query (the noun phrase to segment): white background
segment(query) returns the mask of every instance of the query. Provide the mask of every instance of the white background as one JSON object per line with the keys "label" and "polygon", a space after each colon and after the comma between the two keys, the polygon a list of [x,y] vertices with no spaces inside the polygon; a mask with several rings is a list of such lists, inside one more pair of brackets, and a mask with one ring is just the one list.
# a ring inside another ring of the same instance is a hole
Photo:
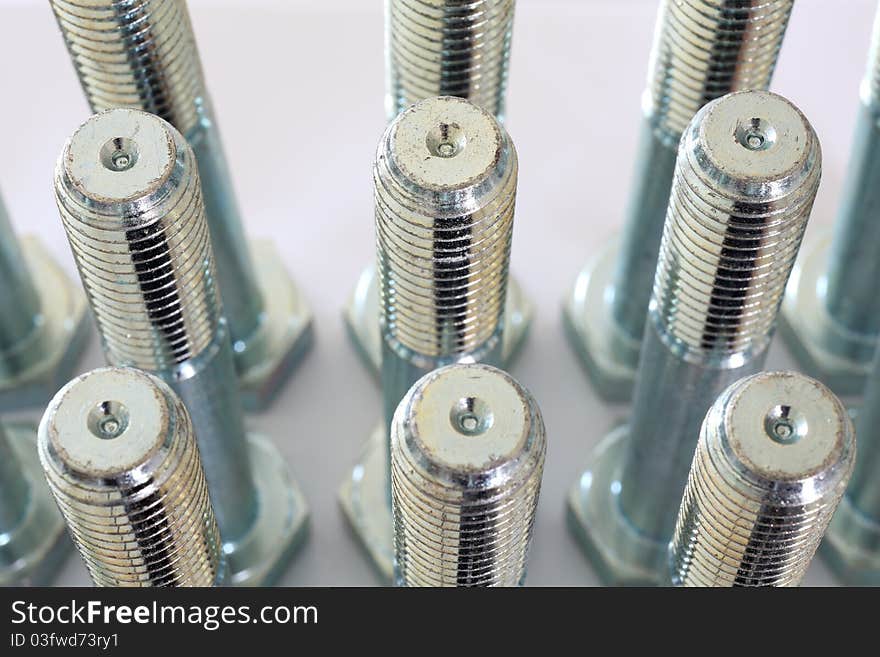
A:
{"label": "white background", "polygon": [[[374,255],[369,166],[383,127],[382,3],[378,0],[190,0],[192,16],[249,235],[273,238],[315,311],[316,345],[269,414],[249,418],[252,426],[270,434],[283,451],[305,491],[312,509],[312,535],[283,580],[286,585],[371,585],[377,582],[337,507],[336,491],[380,413],[380,393],[346,339],[339,312],[361,269]],[[520,153],[520,174],[512,266],[538,308],[531,336],[512,373],[531,389],[542,408],[548,431],[549,449],[527,583],[533,585],[589,585],[597,582],[564,523],[564,495],[587,462],[590,450],[625,407],[606,408],[592,392],[562,333],[559,302],[580,268],[620,226],[630,175],[657,0],[518,0],[506,123]],[[0,0],[0,185],[17,231],[38,233],[73,275],[74,269],[51,193],[52,170],[64,141],[89,113],[46,0]],[[793,100],[813,123],[824,148],[824,175],[807,238],[831,224],[845,170],[857,105],[858,84],[864,72],[875,2],[871,0],[797,0],[772,88]],[[72,558],[60,584],[87,584],[85,569]],[[825,568],[815,562],[807,583],[831,583]],[[83,368],[103,364],[95,338]],[[789,364],[778,343],[771,354],[770,367]]]}

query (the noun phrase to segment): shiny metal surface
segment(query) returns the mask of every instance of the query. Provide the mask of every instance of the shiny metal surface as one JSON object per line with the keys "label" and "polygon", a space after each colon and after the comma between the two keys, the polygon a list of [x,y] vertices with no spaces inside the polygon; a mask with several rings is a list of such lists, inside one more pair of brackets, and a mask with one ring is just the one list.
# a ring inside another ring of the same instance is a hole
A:
{"label": "shiny metal surface", "polygon": [[197,448],[193,426],[183,402],[162,380],[135,368],[101,368],[79,376],[61,389],[49,404],[39,428],[39,452],[48,483],[96,586],[210,586],[222,583],[225,575],[221,542]]}
{"label": "shiny metal surface", "polygon": [[83,350],[88,323],[85,313],[85,297],[61,270],[37,240],[29,238],[20,241],[13,232],[4,203],[0,197],[0,284],[0,410],[7,411],[45,404],[59,386],[71,376]]}
{"label": "shiny metal surface", "polygon": [[[264,463],[262,439],[246,436],[235,377],[232,347],[215,281],[215,266],[192,148],[168,122],[139,110],[117,109],[98,113],[83,124],[66,143],[56,169],[55,188],[57,203],[86,292],[102,337],[105,354],[112,365],[141,367],[163,378],[184,401],[192,418],[233,584],[256,584],[290,558],[289,547],[299,543],[306,526],[307,511],[291,479],[264,476],[277,484],[271,492],[257,484],[256,458]],[[260,518],[280,504],[284,520],[273,525],[267,539],[253,537],[268,526]],[[244,549],[256,541],[263,549]],[[274,501],[260,496],[272,494]]]}
{"label": "shiny metal surface", "polygon": [[73,547],[68,537],[64,521],[45,483],[36,450],[36,427],[30,423],[17,422],[0,424],[0,586],[49,586],[65,563]]}
{"label": "shiny metal surface", "polygon": [[515,0],[385,0],[386,112],[389,121],[409,106],[428,97],[449,95],[465,98],[503,120],[515,5]]}
{"label": "shiny metal surface", "polygon": [[421,378],[402,401],[395,414],[391,430],[391,467],[397,584],[404,586],[517,586],[523,583],[546,450],[545,428],[533,397],[506,373],[483,364],[462,364],[443,367]]}
{"label": "shiny metal surface", "polygon": [[270,303],[265,297],[270,294],[286,299],[293,285],[274,257],[267,263],[251,259],[220,136],[207,91],[186,3],[182,0],[52,0],[51,5],[89,104],[95,112],[115,107],[137,108],[156,114],[175,126],[187,139],[198,159],[204,202],[217,264],[217,275],[232,336],[237,369],[246,402],[253,408],[267,407],[311,340],[311,315],[294,287],[295,303]]}
{"label": "shiny metal surface", "polygon": [[635,174],[622,236],[609,274],[594,275],[595,261],[582,271],[563,309],[569,334],[597,392],[608,400],[627,401],[633,392],[640,345],[645,329],[645,322],[667,206],[679,139],[692,117],[706,103],[736,90],[768,89],[794,0],[661,0],[650,59],[647,88],[643,96],[643,113]]}
{"label": "shiny metal surface", "polygon": [[[387,129],[379,145],[374,168],[374,189],[382,346],[381,374],[385,428],[385,486],[388,502],[382,512],[390,514],[389,444],[387,431],[400,400],[420,377],[439,367],[458,362],[483,362],[501,365],[505,308],[518,167],[515,148],[506,132],[490,113],[462,99],[447,96],[424,100],[399,115]],[[349,518],[366,545],[381,574],[390,575],[391,535],[386,546],[376,544],[377,527],[389,526],[387,520],[358,515]],[[361,498],[361,492],[376,487],[357,475],[383,473],[380,468],[363,469],[369,457],[357,464],[350,479],[342,485],[346,498]],[[344,499],[343,509],[358,507]]]}
{"label": "shiny metal surface", "polygon": [[817,240],[804,255],[792,280],[783,309],[783,335],[802,369],[826,383],[839,394],[858,395],[863,392],[870,372],[880,327],[880,303],[871,284],[865,282],[880,280],[880,226],[876,220],[876,210],[880,205],[880,50],[880,11],[877,12],[867,70],[861,86],[861,98],[846,178],[831,242],[826,239]]}
{"label": "shiny metal surface", "polygon": [[670,550],[670,574],[674,585],[711,587],[774,586],[797,586],[801,581],[847,485],[856,457],[856,436],[846,409],[837,397],[821,383],[794,372],[766,372],[749,377],[730,386],[711,407],[703,423]]}
{"label": "shiny metal surface", "polygon": [[[625,430],[613,432],[616,448],[603,444],[597,452],[597,465],[579,479],[569,499],[571,519],[604,580],[619,583],[657,583],[665,579],[666,547],[675,527],[676,515],[702,420],[714,400],[729,384],[762,369],[781,299],[799,247],[820,180],[821,154],[818,140],[807,119],[789,102],[776,94],[754,91],[731,94],[706,105],[698,112],[681,141],[657,270],[632,413]],[[638,534],[639,550],[631,551],[631,534]],[[620,554],[632,554],[632,562],[620,563]],[[607,472],[596,472],[599,463]],[[606,488],[592,485],[600,480]]]}

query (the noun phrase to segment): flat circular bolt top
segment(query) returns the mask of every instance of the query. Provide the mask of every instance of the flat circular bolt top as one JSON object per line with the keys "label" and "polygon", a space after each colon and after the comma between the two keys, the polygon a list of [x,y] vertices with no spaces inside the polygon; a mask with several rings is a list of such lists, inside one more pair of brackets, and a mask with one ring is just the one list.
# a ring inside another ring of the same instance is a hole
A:
{"label": "flat circular bolt top", "polygon": [[391,464],[396,583],[405,586],[518,586],[523,580],[547,447],[542,418],[532,397],[506,373],[484,364],[459,364],[441,368],[422,377],[399,403],[391,427]]}
{"label": "flat circular bolt top", "polygon": [[845,490],[855,463],[855,432],[845,407],[824,385],[797,372],[766,372],[741,379],[726,389],[706,414],[669,551],[672,583],[685,586],[795,586],[800,583]]}
{"label": "flat circular bolt top", "polygon": [[[770,373],[758,375],[739,387],[729,398],[725,407],[723,435],[731,454],[745,471],[766,480],[799,484],[819,476],[827,477],[829,464],[850,461],[846,454],[854,449],[853,428],[845,407],[825,386],[804,376],[791,373]],[[809,486],[803,494],[820,494],[823,483],[817,480],[816,486]]]}
{"label": "flat circular bolt top", "polygon": [[100,205],[123,203],[148,196],[168,183],[178,156],[178,147],[168,124],[143,111],[131,109],[111,109],[95,115],[77,129],[65,146],[61,160],[62,174],[69,182],[70,186],[85,199]]}
{"label": "flat circular bolt top", "polygon": [[698,162],[701,173],[713,179],[713,185],[729,186],[734,193],[748,196],[752,203],[757,196],[773,200],[782,198],[801,185],[804,178],[814,174],[814,164],[821,156],[817,138],[809,122],[794,105],[779,95],[764,91],[748,91],[730,94],[705,106],[699,113],[700,119],[693,122],[682,146]]}
{"label": "flat circular bolt top", "polygon": [[526,394],[513,379],[499,370],[485,366],[474,365],[449,368],[441,376],[425,378],[410,399],[406,409],[408,446],[413,456],[432,476],[440,477],[445,474],[452,478],[467,474],[485,473],[498,465],[521,458],[533,446],[528,444],[530,403]]}
{"label": "flat circular bolt top", "polygon": [[452,192],[465,189],[481,184],[497,172],[504,150],[505,142],[497,121],[484,110],[460,98],[447,96],[428,99],[403,112],[393,125],[389,146],[393,164],[403,177],[419,188],[436,192]]}
{"label": "flat circular bolt top", "polygon": [[76,379],[76,384],[66,386],[54,399],[45,429],[50,449],[64,462],[65,467],[80,475],[92,478],[114,478],[125,474],[148,463],[156,457],[173,435],[174,408],[170,391],[156,383],[156,378],[140,370],[107,368],[92,371]]}
{"label": "flat circular bolt top", "polygon": [[182,401],[164,382],[150,374],[131,368],[101,368],[84,374],[63,387],[48,406],[38,431],[38,446],[41,462],[50,488],[93,579],[97,586],[211,586],[225,581],[225,566],[221,541],[200,460],[191,419]]}

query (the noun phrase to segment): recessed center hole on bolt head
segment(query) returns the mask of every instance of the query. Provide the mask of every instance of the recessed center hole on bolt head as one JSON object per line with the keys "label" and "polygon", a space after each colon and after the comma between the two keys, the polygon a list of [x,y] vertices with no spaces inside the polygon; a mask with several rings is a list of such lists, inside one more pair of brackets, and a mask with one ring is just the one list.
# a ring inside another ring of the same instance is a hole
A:
{"label": "recessed center hole on bolt head", "polygon": [[735,134],[735,137],[738,143],[748,150],[753,151],[763,151],[772,147],[776,140],[776,133],[775,128],[766,121],[759,118],[752,118],[747,122],[738,124]]}
{"label": "recessed center hole on bolt head", "polygon": [[467,140],[463,130],[457,124],[451,123],[440,123],[430,131],[426,138],[426,144],[429,151],[433,156],[444,158],[450,158],[454,157],[463,151],[467,144]]}
{"label": "recessed center hole on bolt head", "polygon": [[772,408],[765,417],[764,426],[767,435],[775,442],[786,445],[796,443],[808,434],[808,426],[805,416],[799,411],[788,405],[780,404]]}
{"label": "recessed center hole on bolt head", "polygon": [[465,397],[458,400],[453,406],[450,413],[450,421],[454,429],[460,433],[469,436],[477,436],[486,432],[494,424],[494,417],[487,404],[478,398],[472,397]]}
{"label": "recessed center hole on bolt head", "polygon": [[138,157],[138,153],[137,144],[130,139],[123,137],[115,137],[104,144],[100,152],[100,159],[103,166],[109,170],[118,172],[125,171],[132,168],[137,161]]}
{"label": "recessed center hole on bolt head", "polygon": [[103,401],[90,411],[87,420],[88,427],[92,434],[101,439],[108,440],[116,438],[123,434],[129,425],[129,414],[127,409],[122,403],[115,401]]}

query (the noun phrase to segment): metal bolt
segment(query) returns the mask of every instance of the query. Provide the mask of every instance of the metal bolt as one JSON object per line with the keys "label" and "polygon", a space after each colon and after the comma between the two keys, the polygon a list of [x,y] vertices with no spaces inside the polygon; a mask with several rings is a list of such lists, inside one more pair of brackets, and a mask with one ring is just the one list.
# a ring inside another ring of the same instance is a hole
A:
{"label": "metal bolt", "polygon": [[819,183],[822,153],[814,130],[797,108],[777,94],[757,92],[736,92],[708,104],[697,113],[681,141],[657,268],[632,415],[627,425],[614,430],[598,447],[591,468],[579,479],[569,497],[570,521],[604,580],[619,583],[659,583],[668,578],[666,556],[702,420],[715,399],[730,384],[761,369],[774,328],[780,302],[803,235]]}
{"label": "metal bolt", "polygon": [[36,427],[25,423],[0,424],[0,586],[44,586],[49,585],[63,565],[72,548],[63,520],[45,484],[35,449]]}
{"label": "metal bolt", "polygon": [[515,0],[477,0],[464,3],[459,0],[443,0],[428,2],[421,0],[390,0],[386,4],[386,114],[389,122],[409,106],[428,97],[442,95],[462,97],[494,114],[499,120],[503,120],[515,4]]}
{"label": "metal bolt", "polygon": [[55,172],[55,199],[102,339],[106,357],[111,365],[139,367],[164,379],[183,400],[192,417],[210,491],[226,552],[233,584],[256,584],[274,580],[287,564],[306,527],[307,513],[304,501],[276,448],[266,439],[245,433],[228,332],[216,284],[215,267],[194,153],[180,133],[162,119],[138,110],[114,109],[92,116],[66,142]]}
{"label": "metal bolt", "polygon": [[96,586],[209,586],[223,583],[225,575],[221,542],[197,448],[192,423],[183,402],[165,383],[148,373],[131,368],[102,368],[81,375],[64,386],[51,401],[40,424],[38,440],[39,454],[47,481]]}
{"label": "metal bolt", "polygon": [[535,400],[508,373],[479,363],[445,366],[424,376],[409,391],[396,410],[391,426],[391,462],[395,555],[395,582],[402,586],[521,586],[526,574],[526,561],[539,494],[546,448],[545,429]]}
{"label": "metal bolt", "polygon": [[391,581],[393,553],[390,503],[389,428],[396,407],[416,380],[436,368],[458,362],[484,362],[498,366],[502,360],[504,316],[518,168],[515,148],[503,127],[486,111],[460,98],[441,97],[424,100],[397,116],[381,139],[373,171],[377,241],[377,259],[381,293],[382,373],[384,423],[372,436],[350,478],[344,482],[340,496],[345,511],[382,577]]}
{"label": "metal bolt", "polygon": [[670,550],[671,581],[678,586],[797,586],[802,580],[852,473],[856,451],[855,436],[846,408],[834,394],[821,383],[793,372],[772,372],[750,376],[731,385],[711,407],[703,423]]}
{"label": "metal bolt", "polygon": [[[430,0],[390,0],[385,4],[386,20],[386,111],[389,122],[413,103],[437,96],[453,96],[464,98],[494,114],[500,122],[503,118],[515,4],[514,0]],[[363,271],[347,304],[343,315],[349,335],[368,368],[380,377],[381,368],[382,339],[379,326],[380,284],[375,266],[370,266]],[[515,279],[511,278],[507,290],[504,337],[501,354],[504,362],[509,364],[523,344],[533,313],[532,305]]]}
{"label": "metal bolt", "polygon": [[19,242],[12,229],[4,203],[0,197],[0,277],[4,283],[0,287],[0,411],[9,411],[25,407],[43,405],[71,375],[85,346],[88,324],[84,294],[55,262],[39,241],[32,237]]}
{"label": "metal bolt", "polygon": [[861,86],[861,99],[846,182],[832,240],[826,234],[806,249],[792,276],[783,306],[781,332],[802,370],[818,378],[842,395],[859,395],[864,391],[880,332],[880,301],[873,286],[865,282],[880,280],[880,225],[876,220],[876,209],[880,204],[880,10],[875,21],[868,72]]}
{"label": "metal bolt", "polygon": [[880,484],[877,477],[880,466],[880,352],[877,353],[866,389],[863,402],[857,414],[855,423],[859,444],[859,452],[854,471],[847,491],[829,527],[826,538],[821,547],[822,556],[841,581],[850,586],[860,585],[880,586]]}
{"label": "metal bolt", "polygon": [[635,173],[622,238],[609,245],[581,271],[564,305],[563,312],[567,333],[598,394],[611,401],[628,401],[633,393],[650,297],[680,138],[693,116],[705,103],[737,90],[768,89],[794,0],[663,0],[660,5],[650,61],[648,86],[642,98],[643,111]]}
{"label": "metal bolt", "polygon": [[51,0],[51,4],[88,102],[94,112],[116,107],[138,108],[155,114],[172,124],[186,138],[195,153],[200,171],[203,197],[217,264],[217,273],[232,340],[243,402],[248,409],[262,409],[269,404],[311,342],[311,315],[301,295],[289,277],[273,244],[269,241],[253,242],[248,249],[222,144],[206,86],[186,3],[182,0],[89,0]]}

